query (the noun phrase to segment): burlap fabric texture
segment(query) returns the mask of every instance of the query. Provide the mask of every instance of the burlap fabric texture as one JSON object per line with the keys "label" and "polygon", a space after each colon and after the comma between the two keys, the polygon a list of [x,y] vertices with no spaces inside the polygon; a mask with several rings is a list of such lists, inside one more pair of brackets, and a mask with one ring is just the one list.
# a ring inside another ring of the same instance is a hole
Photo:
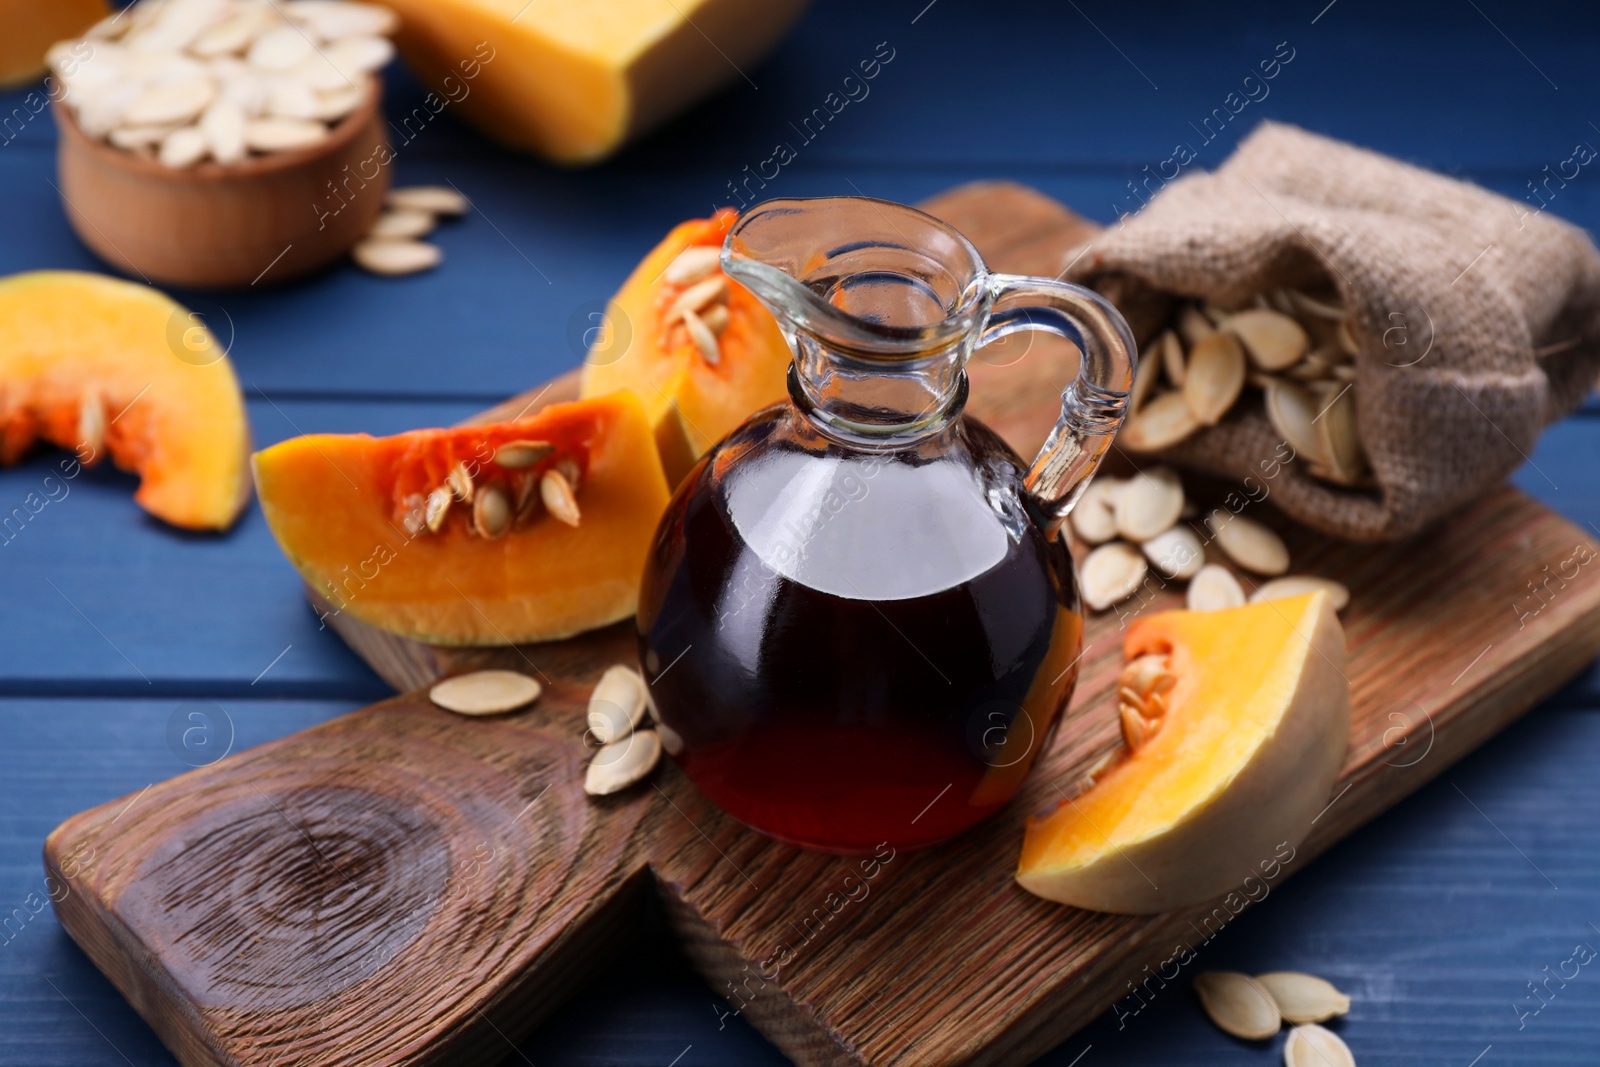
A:
{"label": "burlap fabric texture", "polygon": [[1105,231],[1069,257],[1069,277],[1098,287],[1125,311],[1142,345],[1156,330],[1176,293],[1234,307],[1273,287],[1334,285],[1351,311],[1360,348],[1354,388],[1358,429],[1377,483],[1371,491],[1340,488],[1309,477],[1302,461],[1272,466],[1283,440],[1265,417],[1260,394],[1250,389],[1224,420],[1161,454],[1164,459],[1212,474],[1268,480],[1271,501],[1296,519],[1333,536],[1356,541],[1395,540],[1413,535],[1503,479],[1530,456],[1540,432],[1580,403],[1600,372],[1600,256],[1584,231],[1526,203],[1286,125],[1265,122],[1213,173],[1179,177],[1160,190],[1142,211]]}

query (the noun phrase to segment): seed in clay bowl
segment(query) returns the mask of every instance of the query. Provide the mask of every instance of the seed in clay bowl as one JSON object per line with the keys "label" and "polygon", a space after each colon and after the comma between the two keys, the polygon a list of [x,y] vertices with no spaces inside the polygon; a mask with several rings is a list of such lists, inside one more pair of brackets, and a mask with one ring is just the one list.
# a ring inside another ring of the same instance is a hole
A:
{"label": "seed in clay bowl", "polygon": [[1328,593],[1330,603],[1335,611],[1341,611],[1349,604],[1350,596],[1348,588],[1335,580],[1303,575],[1294,575],[1274,579],[1259,586],[1249,597],[1250,602],[1292,598],[1321,590]]}
{"label": "seed in clay bowl", "polygon": [[1097,545],[1113,539],[1117,534],[1114,506],[1115,493],[1124,484],[1123,480],[1101,475],[1092,480],[1072,510],[1070,517],[1073,530],[1081,540],[1090,545]]}
{"label": "seed in clay bowl", "polygon": [[1247,368],[1245,355],[1239,340],[1230,333],[1218,332],[1199,343],[1192,350],[1182,386],[1185,403],[1198,422],[1204,425],[1216,425],[1232,407],[1243,388]]}
{"label": "seed in clay bowl", "polygon": [[154,86],[144,91],[127,109],[122,120],[129,125],[164,125],[190,122],[197,118],[215,96],[215,90],[209,81],[201,79]]}
{"label": "seed in clay bowl", "polygon": [[1226,1033],[1247,1040],[1264,1040],[1275,1036],[1281,1028],[1279,1009],[1271,994],[1262,986],[1249,976],[1235,972],[1204,972],[1194,979],[1194,989],[1211,1021]]}
{"label": "seed in clay bowl", "polygon": [[1137,549],[1123,542],[1113,542],[1099,546],[1091,551],[1085,559],[1080,574],[1081,589],[1084,601],[1092,610],[1104,610],[1133,594],[1139,587],[1147,572],[1147,562]]}
{"label": "seed in clay bowl", "polygon": [[1292,1029],[1284,1047],[1284,1067],[1356,1067],[1356,1062],[1352,1052],[1339,1036],[1321,1026],[1314,1024],[1303,1024]]}
{"label": "seed in clay bowl", "polygon": [[421,211],[438,216],[454,217],[464,215],[470,208],[467,198],[453,189],[442,186],[417,186],[389,190],[385,200],[386,206],[392,209]]}
{"label": "seed in clay bowl", "polygon": [[1216,564],[1205,564],[1190,581],[1186,597],[1186,607],[1192,611],[1211,611],[1243,606],[1246,602],[1245,595],[1237,579],[1226,568]]}
{"label": "seed in clay bowl", "polygon": [[1292,1024],[1317,1023],[1348,1013],[1351,1005],[1351,999],[1323,978],[1296,972],[1273,972],[1256,976],[1256,980],[1272,994],[1279,1007],[1284,1020]]}
{"label": "seed in clay bowl", "polygon": [[361,75],[379,70],[393,58],[394,46],[386,37],[354,37],[340,40],[324,50],[323,56],[353,82],[358,82]]}
{"label": "seed in clay bowl", "polygon": [[369,239],[358,242],[352,250],[352,256],[361,267],[376,274],[396,276],[415,273],[433,268],[442,261],[443,253],[437,246],[414,240]]}
{"label": "seed in clay bowl", "polygon": [[377,218],[366,235],[373,239],[401,239],[422,237],[431,232],[435,226],[434,216],[420,211],[401,210],[399,211],[386,211]]}
{"label": "seed in clay bowl", "polygon": [[285,151],[315,145],[327,136],[329,130],[320,122],[280,118],[263,118],[250,121],[245,128],[245,142],[251,149],[264,152]]}
{"label": "seed in clay bowl", "polygon": [[1173,392],[1158,396],[1143,406],[1142,410],[1130,417],[1119,434],[1119,440],[1131,450],[1143,453],[1160,451],[1179,443],[1200,429],[1201,425],[1191,412],[1181,393]]}
{"label": "seed in clay bowl", "polygon": [[1267,526],[1253,519],[1218,508],[1211,512],[1207,520],[1218,545],[1227,556],[1241,567],[1254,573],[1270,576],[1283,575],[1288,569],[1290,561],[1287,547],[1279,536]]}
{"label": "seed in clay bowl", "polygon": [[1258,308],[1242,311],[1229,317],[1224,328],[1239,338],[1252,362],[1257,368],[1268,371],[1283,370],[1298,362],[1309,350],[1309,338],[1304,329],[1295,319],[1270,308]]}
{"label": "seed in clay bowl", "polygon": [[340,0],[287,0],[282,6],[283,13],[302,23],[317,36],[326,41],[344,37],[381,35],[386,36],[393,34],[399,27],[398,16],[390,9],[376,4],[340,2]]}
{"label": "seed in clay bowl", "polygon": [[298,28],[287,24],[259,36],[249,47],[246,58],[251,65],[266,71],[285,71],[297,65],[315,53],[315,44]]}
{"label": "seed in clay bowl", "polygon": [[1191,579],[1205,564],[1204,549],[1199,537],[1189,526],[1176,525],[1144,542],[1140,547],[1156,572],[1164,578],[1184,580]]}
{"label": "seed in clay bowl", "polygon": [[435,684],[429,691],[430,699],[438,706],[461,715],[476,716],[502,714],[529,705],[541,695],[542,688],[536,680],[514,671],[502,670],[484,670],[449,678]]}
{"label": "seed in clay bowl", "polygon": [[244,158],[247,153],[245,138],[246,117],[242,109],[229,100],[219,99],[211,104],[200,119],[199,128],[205,134],[211,156],[222,164],[234,163]]}
{"label": "seed in clay bowl", "polygon": [[1184,494],[1178,475],[1168,467],[1158,466],[1139,473],[1118,488],[1113,499],[1117,532],[1130,541],[1143,542],[1173,527],[1179,521],[1184,503]]}
{"label": "seed in clay bowl", "polygon": [[208,141],[204,133],[197,127],[185,127],[174,131],[163,140],[157,157],[163,165],[177,169],[187,168],[201,161],[208,153]]}

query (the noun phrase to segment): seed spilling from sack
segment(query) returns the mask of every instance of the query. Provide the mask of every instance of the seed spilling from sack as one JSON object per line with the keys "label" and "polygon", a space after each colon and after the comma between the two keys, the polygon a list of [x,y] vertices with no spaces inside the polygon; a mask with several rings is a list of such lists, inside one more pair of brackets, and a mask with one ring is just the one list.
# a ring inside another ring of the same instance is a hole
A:
{"label": "seed spilling from sack", "polygon": [[1262,391],[1267,418],[1315,478],[1341,486],[1367,489],[1373,480],[1357,427],[1356,357],[1361,349],[1352,321],[1334,295],[1311,295],[1295,289],[1280,289],[1254,297],[1254,306],[1231,311],[1184,301],[1174,313],[1173,328],[1164,330],[1141,353],[1127,419],[1118,440],[1134,452],[1151,453],[1171,448],[1206,427],[1219,424],[1237,406],[1247,387]]}

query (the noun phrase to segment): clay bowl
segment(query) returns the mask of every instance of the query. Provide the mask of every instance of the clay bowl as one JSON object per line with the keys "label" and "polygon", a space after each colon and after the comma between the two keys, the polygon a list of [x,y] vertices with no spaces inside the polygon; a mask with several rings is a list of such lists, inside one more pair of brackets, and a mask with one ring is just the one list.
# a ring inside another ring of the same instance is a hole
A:
{"label": "clay bowl", "polygon": [[316,270],[343,256],[370,227],[380,211],[389,180],[390,153],[380,107],[381,89],[376,78],[367,97],[316,146],[248,159],[226,167],[211,160],[180,171],[89,137],[59,101],[54,109],[60,132],[58,170],[64,210],[75,232],[97,255],[121,271],[159,284],[216,289],[279,284]]}

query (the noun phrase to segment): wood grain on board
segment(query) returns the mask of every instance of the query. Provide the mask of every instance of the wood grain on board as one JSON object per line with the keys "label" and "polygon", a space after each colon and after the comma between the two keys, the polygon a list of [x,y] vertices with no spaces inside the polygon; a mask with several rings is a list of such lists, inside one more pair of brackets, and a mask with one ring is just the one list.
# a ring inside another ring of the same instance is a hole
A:
{"label": "wood grain on board", "polygon": [[[1107,916],[1046,903],[1011,882],[1025,814],[1054,804],[1094,761],[1120,743],[1111,693],[1127,616],[1181,605],[1181,590],[1161,589],[1088,623],[1081,683],[1059,731],[1017,800],[996,819],[940,847],[906,854],[887,842],[872,861],[809,854],[752,833],[720,813],[667,761],[648,785],[596,802],[581,794],[583,712],[588,690],[605,666],[634,657],[627,623],[558,644],[491,650],[429,649],[332,616],[331,623],[387,680],[410,690],[447,671],[494,663],[542,676],[547,693],[532,710],[496,719],[458,719],[412,692],[68,819],[47,841],[46,864],[71,890],[56,905],[62,923],[186,1065],[493,1063],[566,997],[607,996],[581,983],[589,968],[628,936],[640,893],[658,891],[691,957],[724,1000],[802,1065],[1024,1064],[1114,1004],[1135,1011],[1134,986],[1188,981],[1179,962],[1230,921],[1237,909],[1415,789],[1531,707],[1600,652],[1600,570],[1590,567],[1535,597],[1530,584],[1596,545],[1574,526],[1511,488],[1498,489],[1416,542],[1384,547],[1339,545],[1279,520],[1300,572],[1339,578],[1354,594],[1344,617],[1355,718],[1345,769],[1308,839],[1282,866],[1227,901],[1156,917]],[[927,205],[969,234],[997,270],[1051,274],[1092,228],[1049,200],[1013,185],[963,187]],[[1022,337],[974,362],[971,408],[1029,455],[1055,417],[1058,388],[1076,359],[1068,344]],[[570,394],[570,374],[537,399],[540,404]],[[532,395],[492,412],[513,415]]]}

